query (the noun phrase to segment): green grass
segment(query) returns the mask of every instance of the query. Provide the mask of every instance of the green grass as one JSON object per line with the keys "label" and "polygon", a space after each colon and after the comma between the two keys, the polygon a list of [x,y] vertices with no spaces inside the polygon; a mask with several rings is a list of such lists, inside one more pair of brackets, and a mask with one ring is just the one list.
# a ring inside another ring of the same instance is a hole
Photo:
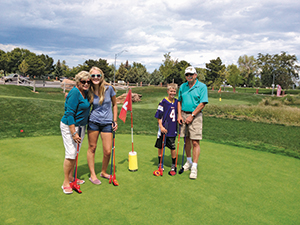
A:
{"label": "green grass", "polygon": [[[88,182],[80,187],[84,194],[64,195],[60,187],[63,180],[63,168],[64,148],[60,135],[59,124],[64,108],[64,95],[61,89],[39,88],[35,94],[27,87],[7,85],[0,85],[0,176],[1,182],[0,187],[2,191],[0,201],[0,224],[73,224],[75,220],[80,224],[240,224],[300,224],[298,205],[300,198],[300,164],[299,127],[274,124],[252,122],[248,120],[225,119],[205,116],[203,133],[204,139],[201,143],[201,153],[198,168],[198,179],[193,181],[188,178],[188,172],[172,177],[167,175],[171,163],[169,150],[166,148],[166,171],[163,177],[155,177],[151,174],[157,167],[157,151],[154,147],[157,130],[157,123],[154,117],[158,103],[166,95],[166,88],[149,87],[131,89],[134,93],[143,94],[142,101],[133,104],[134,147],[138,154],[139,171],[135,172],[128,172],[128,153],[131,149],[130,124],[130,115],[128,112],[126,124],[119,120],[119,128],[116,135],[116,173],[120,187],[115,187],[106,180],[99,186],[89,183],[89,171],[86,161],[87,137],[84,141],[79,158],[78,176]],[[220,93],[209,91],[209,104],[224,108],[233,107],[256,107],[265,96],[246,93],[222,93],[222,102],[219,101]],[[96,155],[96,173],[100,173],[102,154],[101,147],[98,147]],[[178,163],[180,168],[182,154],[183,140],[181,140]],[[118,91],[117,95],[121,95],[125,91]]]}
{"label": "green grass", "polygon": [[[226,115],[234,115],[235,111],[230,109],[236,107],[244,108],[248,107],[252,110],[246,110],[252,119],[257,117],[251,117],[252,111],[264,97],[259,95],[247,94],[222,93],[222,101],[220,102],[218,97],[219,93],[209,92],[209,103],[204,114],[204,138],[217,143],[223,143],[286,155],[300,158],[300,143],[297,136],[299,132],[299,127],[289,126],[283,126],[278,124],[256,123],[245,119],[239,120],[223,118],[217,118],[218,114],[214,111],[213,118],[208,117],[210,110],[214,106],[221,109],[221,115],[227,109]],[[1,107],[0,116],[0,139],[22,137],[32,137],[52,135],[60,135],[59,122],[64,112],[64,94],[61,89],[56,88],[43,88],[37,89],[38,93],[33,93],[29,87],[6,85],[0,85],[0,103]],[[142,101],[133,104],[133,114],[134,134],[155,136],[157,132],[157,121],[154,117],[159,101],[167,95],[166,88],[154,87],[132,88],[133,93],[142,94]],[[130,113],[128,113],[125,125],[121,120],[117,121],[119,125],[118,134],[130,134]],[[126,91],[117,91],[118,96]],[[239,118],[238,113],[232,118]],[[269,117],[273,120],[277,117]],[[121,108],[119,104],[119,113]],[[297,114],[288,114],[292,116]],[[276,111],[276,107],[272,112]]]}
{"label": "green grass", "polygon": [[[298,205],[300,198],[299,174],[300,160],[288,157],[231,146],[202,141],[198,176],[198,180],[190,180],[188,171],[170,178],[165,171],[164,177],[155,177],[151,174],[157,167],[157,152],[154,148],[155,136],[134,135],[135,150],[138,154],[138,172],[128,172],[128,153],[131,149],[131,140],[130,135],[116,134],[116,175],[120,186],[116,187],[102,179],[102,183],[99,187],[88,182],[89,173],[86,161],[87,139],[84,140],[79,159],[78,175],[87,182],[81,186],[82,194],[64,195],[60,187],[63,180],[63,167],[64,149],[61,136],[51,136],[9,139],[0,140],[0,176],[1,180],[0,217],[0,224],[74,224],[76,220],[80,224],[225,224],[300,224]],[[102,152],[100,147],[96,153],[96,171],[99,176],[101,166]],[[170,152],[166,148],[166,171],[170,170]],[[183,142],[181,139],[179,158],[181,159]]]}

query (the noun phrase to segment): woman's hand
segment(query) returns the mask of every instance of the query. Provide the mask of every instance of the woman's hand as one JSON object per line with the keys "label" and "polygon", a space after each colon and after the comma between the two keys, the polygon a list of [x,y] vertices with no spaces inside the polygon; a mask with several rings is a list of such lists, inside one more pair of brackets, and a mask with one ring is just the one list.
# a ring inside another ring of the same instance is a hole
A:
{"label": "woman's hand", "polygon": [[118,126],[117,122],[113,122],[112,125],[113,131],[116,131],[118,127]]}
{"label": "woman's hand", "polygon": [[78,134],[77,132],[73,137],[72,137],[75,143],[80,144],[81,143],[81,139]]}

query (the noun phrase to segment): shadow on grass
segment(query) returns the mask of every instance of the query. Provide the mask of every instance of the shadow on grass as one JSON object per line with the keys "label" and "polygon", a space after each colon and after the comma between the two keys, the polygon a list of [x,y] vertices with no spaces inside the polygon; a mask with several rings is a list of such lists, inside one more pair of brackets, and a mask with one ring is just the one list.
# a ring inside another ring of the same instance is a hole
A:
{"label": "shadow on grass", "polygon": [[[78,166],[78,170],[77,174],[78,173],[77,177],[79,178],[83,176],[88,175],[88,177],[90,177],[90,173],[89,168],[87,162],[86,164],[80,165]],[[99,163],[95,163],[95,170],[97,177],[101,172],[102,166],[102,162],[97,162]],[[117,172],[117,168],[118,168],[117,164],[122,164],[126,161],[127,162],[128,160],[123,160],[121,161],[117,163],[116,162],[115,168],[115,172]],[[111,164],[109,164],[106,171],[109,175],[111,172]]]}

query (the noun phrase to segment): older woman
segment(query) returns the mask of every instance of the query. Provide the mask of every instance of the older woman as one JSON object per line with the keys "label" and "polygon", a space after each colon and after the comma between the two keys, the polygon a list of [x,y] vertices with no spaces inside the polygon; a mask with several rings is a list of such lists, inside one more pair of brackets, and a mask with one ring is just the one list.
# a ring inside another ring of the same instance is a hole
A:
{"label": "older woman", "polygon": [[101,69],[96,67],[92,67],[90,71],[91,81],[91,86],[89,92],[90,103],[94,104],[93,105],[89,120],[88,127],[88,139],[89,145],[87,153],[87,158],[88,164],[90,171],[90,176],[89,180],[94,184],[98,185],[102,183],[97,177],[95,171],[95,153],[97,145],[99,134],[102,140],[103,154],[102,167],[101,171],[100,176],[109,180],[109,176],[106,171],[108,166],[111,153],[112,141],[112,130],[116,131],[118,126],[117,123],[117,115],[118,111],[116,101],[116,93],[114,87],[107,83],[104,79],[104,74]]}
{"label": "older woman", "polygon": [[[72,88],[66,97],[65,104],[65,111],[60,123],[60,127],[65,149],[64,170],[64,181],[62,187],[62,189],[65,194],[69,194],[73,193],[72,189],[69,183],[74,180],[73,173],[75,164],[75,160],[77,152],[77,145],[80,144],[80,147],[85,133],[85,127],[87,123],[90,110],[90,105],[88,97],[88,90],[90,86],[90,74],[86,71],[81,71],[75,76],[76,86]],[[83,184],[84,180],[77,179],[77,184]],[[80,131],[80,136],[79,133],[79,129]]]}

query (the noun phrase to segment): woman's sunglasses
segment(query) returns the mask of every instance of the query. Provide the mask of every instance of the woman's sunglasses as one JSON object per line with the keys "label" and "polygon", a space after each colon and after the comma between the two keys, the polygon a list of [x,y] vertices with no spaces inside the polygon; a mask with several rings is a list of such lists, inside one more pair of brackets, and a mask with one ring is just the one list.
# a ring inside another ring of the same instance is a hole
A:
{"label": "woman's sunglasses", "polygon": [[85,83],[90,84],[90,80],[81,80],[79,81],[83,84],[87,84]]}
{"label": "woman's sunglasses", "polygon": [[98,77],[96,78],[101,78],[103,76],[100,74],[91,74],[92,79],[93,78]]}

